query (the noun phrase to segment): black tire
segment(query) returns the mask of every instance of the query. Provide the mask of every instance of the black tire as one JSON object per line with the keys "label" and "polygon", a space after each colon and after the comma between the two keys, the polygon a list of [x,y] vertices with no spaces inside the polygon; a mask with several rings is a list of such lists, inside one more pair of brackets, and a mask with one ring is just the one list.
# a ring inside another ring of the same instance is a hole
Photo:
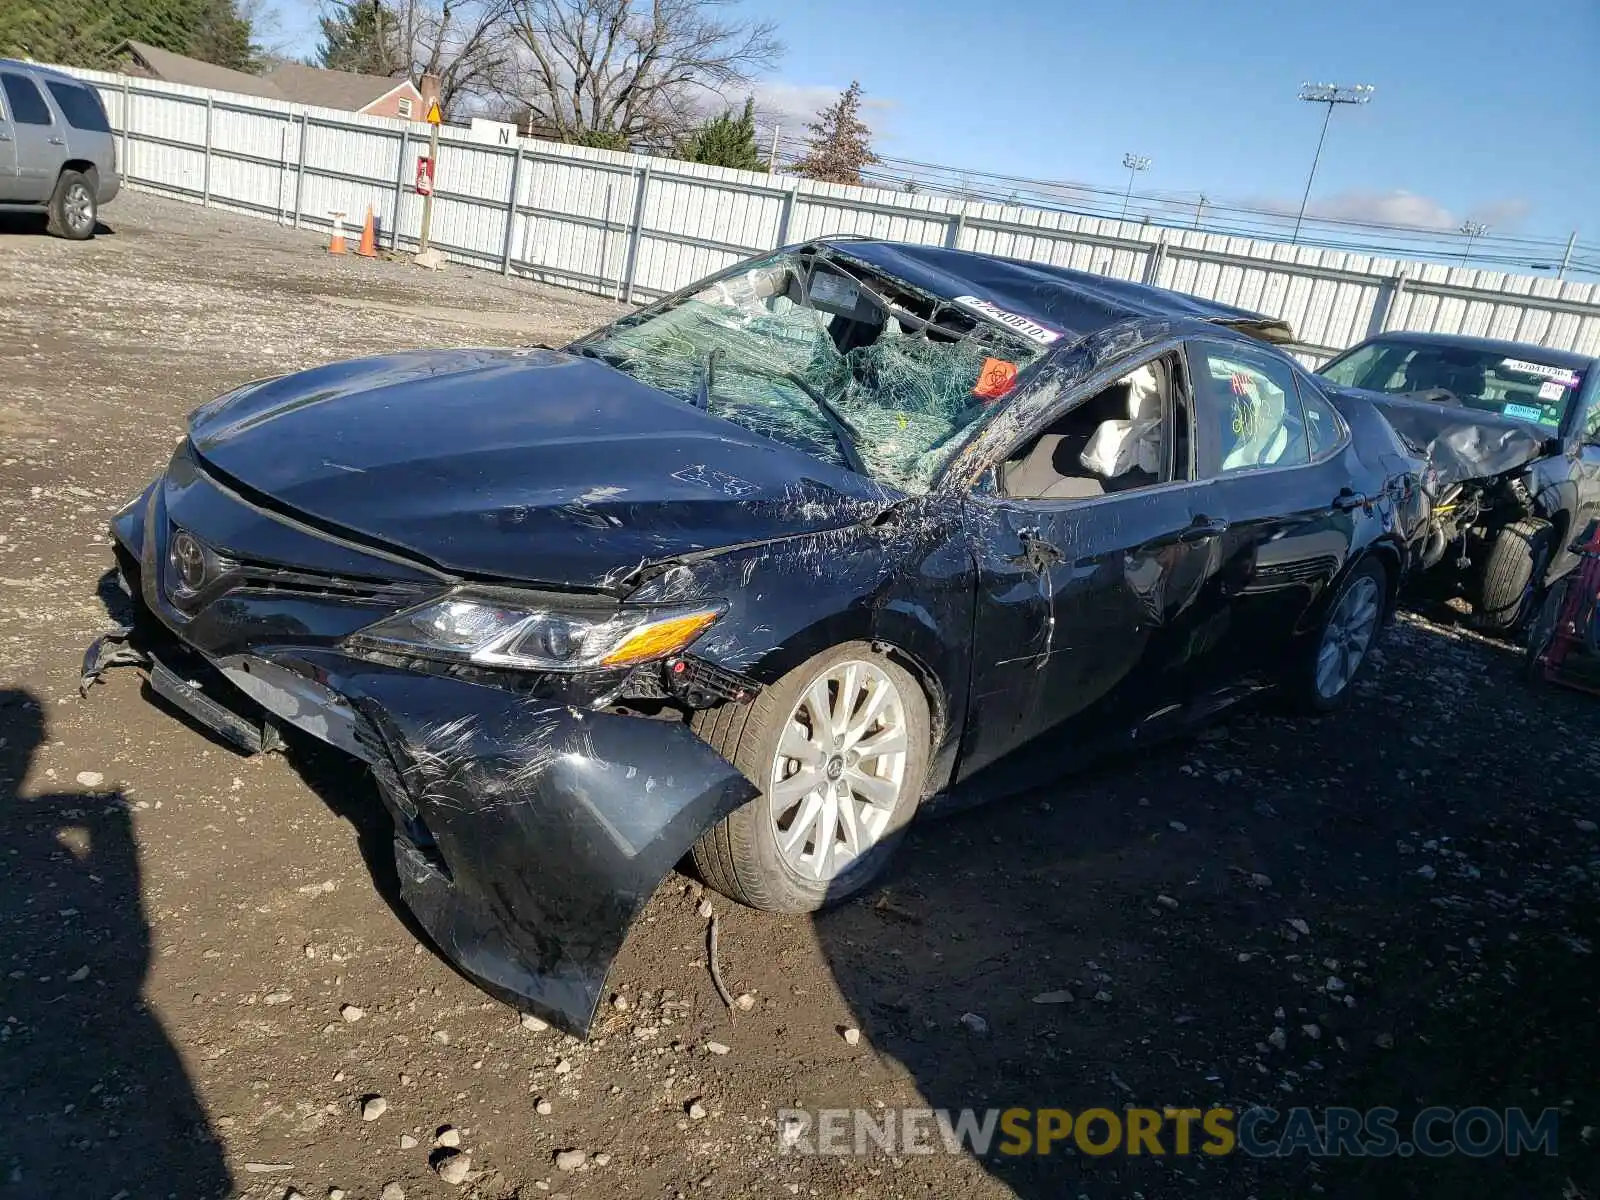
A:
{"label": "black tire", "polygon": [[869,662],[890,678],[903,706],[907,736],[906,757],[899,790],[882,837],[837,875],[821,881],[802,875],[781,855],[770,800],[765,791],[701,836],[692,851],[693,864],[705,884],[731,899],[763,911],[795,914],[813,912],[856,893],[873,881],[887,865],[920,801],[927,771],[931,737],[928,704],[922,688],[910,672],[864,643],[848,643],[817,655],[799,666],[747,705],[730,704],[697,713],[692,723],[696,733],[762,788],[771,777],[779,742],[807,687],[830,669],[850,660]]}
{"label": "black tire", "polygon": [[65,169],[59,177],[48,206],[48,231],[53,235],[71,240],[88,240],[94,236],[97,223],[97,201],[95,183],[82,173]]}
{"label": "black tire", "polygon": [[1495,536],[1488,553],[1475,603],[1474,623],[1481,631],[1499,636],[1514,636],[1537,608],[1554,543],[1553,528],[1549,522],[1534,518],[1526,518],[1506,526]]}
{"label": "black tire", "polygon": [[[1370,669],[1371,652],[1381,638],[1392,602],[1388,569],[1380,558],[1369,556],[1354,567],[1329,599],[1315,632],[1307,637],[1303,650],[1298,655],[1286,688],[1291,706],[1304,713],[1317,714],[1332,712],[1343,704],[1355,685]],[[1319,665],[1330,626],[1344,599],[1366,579],[1374,583],[1377,607],[1371,634],[1356,668],[1333,695],[1326,695],[1318,686]]]}
{"label": "black tire", "polygon": [[1549,588],[1537,615],[1529,624],[1524,655],[1524,667],[1527,680],[1536,682],[1542,680],[1543,676],[1539,660],[1553,637],[1571,582],[1570,578],[1563,578]]}

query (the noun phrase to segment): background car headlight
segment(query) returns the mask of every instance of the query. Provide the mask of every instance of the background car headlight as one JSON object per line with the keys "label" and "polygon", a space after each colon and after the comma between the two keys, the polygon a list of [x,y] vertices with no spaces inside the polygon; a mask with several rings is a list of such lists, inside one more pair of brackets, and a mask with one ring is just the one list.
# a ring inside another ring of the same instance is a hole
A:
{"label": "background car headlight", "polygon": [[353,648],[379,649],[461,659],[482,665],[556,671],[627,667],[662,658],[686,647],[725,612],[723,604],[624,608],[587,612],[521,604],[503,597],[465,590],[391,616],[351,635],[347,643]]}

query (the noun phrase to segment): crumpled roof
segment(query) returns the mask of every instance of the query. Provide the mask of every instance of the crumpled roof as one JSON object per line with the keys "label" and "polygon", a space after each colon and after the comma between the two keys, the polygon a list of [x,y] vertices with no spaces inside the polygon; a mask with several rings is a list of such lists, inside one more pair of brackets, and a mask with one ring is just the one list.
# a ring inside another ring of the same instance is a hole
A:
{"label": "crumpled roof", "polygon": [[1162,289],[1057,266],[941,247],[882,241],[822,238],[831,252],[861,261],[937,295],[954,298],[969,294],[1007,311],[1028,318],[1073,340],[1134,317],[1160,317],[1275,328],[1290,333],[1282,322],[1262,314]]}

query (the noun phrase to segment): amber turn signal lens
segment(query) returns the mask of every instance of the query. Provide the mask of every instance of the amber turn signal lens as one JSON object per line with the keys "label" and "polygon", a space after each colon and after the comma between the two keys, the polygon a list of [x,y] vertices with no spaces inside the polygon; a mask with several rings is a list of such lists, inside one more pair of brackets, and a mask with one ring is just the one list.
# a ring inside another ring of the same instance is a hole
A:
{"label": "amber turn signal lens", "polygon": [[715,610],[697,612],[670,618],[642,626],[628,634],[598,665],[606,667],[631,666],[663,657],[684,647],[714,622],[719,614]]}

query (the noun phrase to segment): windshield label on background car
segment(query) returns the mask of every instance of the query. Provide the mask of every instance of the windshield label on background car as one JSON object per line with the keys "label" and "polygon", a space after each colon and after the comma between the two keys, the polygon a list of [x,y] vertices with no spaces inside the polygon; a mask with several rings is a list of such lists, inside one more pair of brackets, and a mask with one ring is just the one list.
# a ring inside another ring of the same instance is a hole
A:
{"label": "windshield label on background car", "polygon": [[1004,310],[983,299],[972,296],[959,296],[954,298],[955,303],[1000,323],[1039,344],[1048,345],[1060,339],[1061,333],[1043,326],[1024,316]]}
{"label": "windshield label on background car", "polygon": [[1506,403],[1501,410],[1504,416],[1519,420],[1541,422],[1544,417],[1543,411],[1538,407],[1512,403]]}
{"label": "windshield label on background car", "polygon": [[1577,374],[1570,369],[1550,366],[1519,359],[1508,358],[1503,360],[1501,365],[1506,369],[1536,376],[1540,378],[1557,381],[1565,387],[1575,386],[1579,380]]}

